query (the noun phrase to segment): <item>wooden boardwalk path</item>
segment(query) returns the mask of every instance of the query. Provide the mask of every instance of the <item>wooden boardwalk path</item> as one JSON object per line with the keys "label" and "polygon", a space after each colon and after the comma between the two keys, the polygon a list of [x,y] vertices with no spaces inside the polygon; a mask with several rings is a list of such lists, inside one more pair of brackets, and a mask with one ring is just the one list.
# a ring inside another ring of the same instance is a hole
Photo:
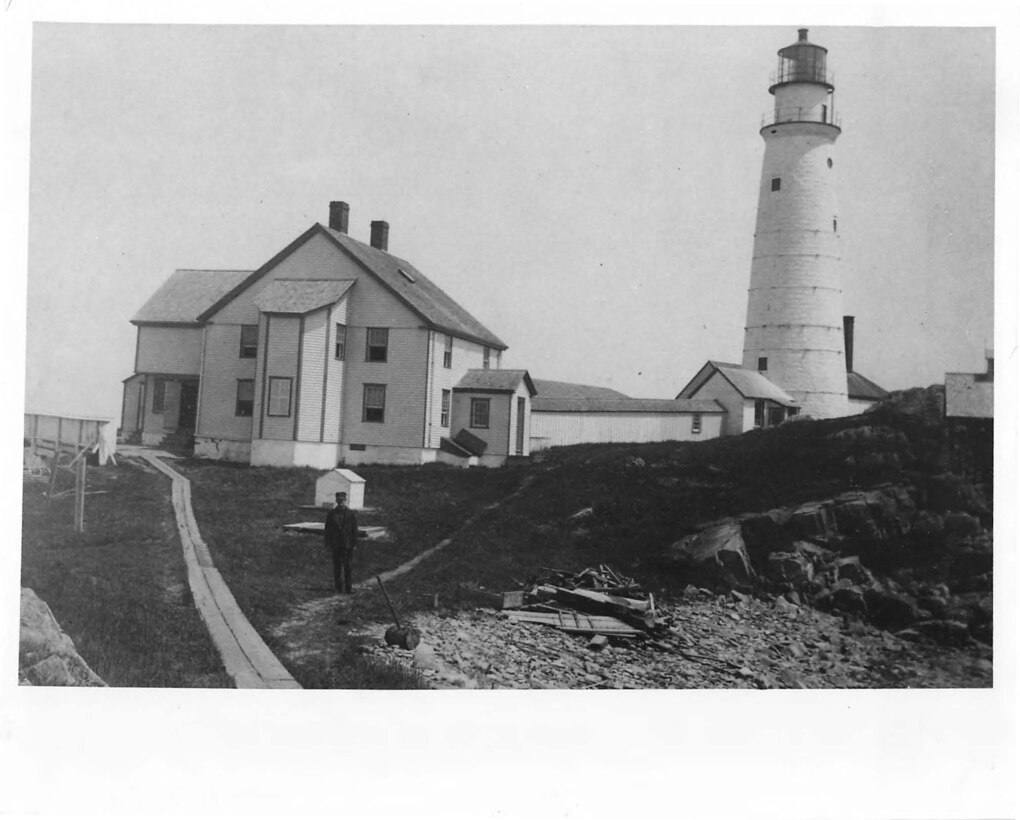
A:
{"label": "wooden boardwalk path", "polygon": [[172,500],[192,594],[197,607],[221,656],[226,671],[238,688],[301,689],[299,685],[265,643],[244,615],[213,562],[208,549],[201,537],[192,509],[190,481],[153,454],[139,448],[133,455],[143,459],[172,480]]}

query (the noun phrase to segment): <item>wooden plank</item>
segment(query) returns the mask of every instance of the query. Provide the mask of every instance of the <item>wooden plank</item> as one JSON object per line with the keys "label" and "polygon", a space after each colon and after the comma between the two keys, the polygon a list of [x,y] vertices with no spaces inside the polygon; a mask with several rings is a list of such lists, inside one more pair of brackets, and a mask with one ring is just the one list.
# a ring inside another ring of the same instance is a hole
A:
{"label": "wooden plank", "polygon": [[74,520],[75,532],[79,534],[83,533],[84,527],[84,515],[86,472],[86,463],[85,459],[81,459],[76,466],[75,475],[75,497]]}
{"label": "wooden plank", "polygon": [[524,604],[524,591],[511,591],[509,592],[503,592],[502,609],[516,609]]}

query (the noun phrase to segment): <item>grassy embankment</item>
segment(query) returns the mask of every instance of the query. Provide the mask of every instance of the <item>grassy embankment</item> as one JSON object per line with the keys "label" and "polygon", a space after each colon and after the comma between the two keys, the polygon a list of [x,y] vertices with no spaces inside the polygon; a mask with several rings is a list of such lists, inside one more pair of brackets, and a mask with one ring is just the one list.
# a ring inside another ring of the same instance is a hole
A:
{"label": "grassy embankment", "polygon": [[45,498],[46,483],[24,484],[21,585],[32,588],[47,603],[85,661],[111,686],[166,687],[228,687],[232,686],[192,600],[170,500],[169,481],[152,470],[122,459],[118,464],[88,469],[84,534],[76,536],[73,524],[73,476],[62,470],[54,499]]}

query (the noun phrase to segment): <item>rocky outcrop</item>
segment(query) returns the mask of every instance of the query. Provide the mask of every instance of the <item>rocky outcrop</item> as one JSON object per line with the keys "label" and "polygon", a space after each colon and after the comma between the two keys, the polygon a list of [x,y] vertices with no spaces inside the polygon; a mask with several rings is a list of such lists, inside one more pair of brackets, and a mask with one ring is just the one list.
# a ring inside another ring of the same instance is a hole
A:
{"label": "rocky outcrop", "polygon": [[[685,574],[685,581],[718,590],[725,588],[787,594],[821,609],[864,619],[883,629],[901,630],[919,623],[963,624],[970,638],[991,643],[990,591],[992,547],[990,534],[983,528],[981,516],[987,512],[981,493],[972,485],[952,477],[937,476],[922,490],[887,484],[868,491],[847,492],[828,499],[716,521],[670,545],[667,558]],[[932,567],[937,561],[954,580],[956,595],[944,584],[911,582],[906,590],[891,577],[877,578],[864,559],[888,571],[905,554],[920,554]],[[962,635],[956,627],[927,626],[918,629],[916,635],[959,645]],[[886,434],[876,428],[867,434],[879,440]],[[916,497],[921,496],[926,506],[920,510]]]}
{"label": "rocky outcrop", "polygon": [[687,570],[691,577],[702,583],[720,585],[738,589],[751,588],[755,574],[746,549],[739,522],[728,519],[710,525],[698,533],[684,537],[670,546],[668,553],[669,559]]}
{"label": "rocky outcrop", "polygon": [[76,651],[73,641],[62,631],[47,604],[30,589],[22,587],[21,594],[20,639],[19,648],[19,683],[23,685],[64,686],[106,686],[105,682],[96,675]]}

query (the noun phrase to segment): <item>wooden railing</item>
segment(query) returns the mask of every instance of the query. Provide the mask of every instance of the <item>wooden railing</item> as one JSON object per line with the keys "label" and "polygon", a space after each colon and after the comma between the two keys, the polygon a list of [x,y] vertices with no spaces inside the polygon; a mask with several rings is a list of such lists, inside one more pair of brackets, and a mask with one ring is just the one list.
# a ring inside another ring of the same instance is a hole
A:
{"label": "wooden railing", "polygon": [[27,447],[33,455],[52,457],[65,454],[73,457],[79,455],[84,448],[97,453],[99,465],[103,465],[116,452],[116,429],[113,420],[84,417],[62,416],[48,414],[24,413],[24,437]]}

